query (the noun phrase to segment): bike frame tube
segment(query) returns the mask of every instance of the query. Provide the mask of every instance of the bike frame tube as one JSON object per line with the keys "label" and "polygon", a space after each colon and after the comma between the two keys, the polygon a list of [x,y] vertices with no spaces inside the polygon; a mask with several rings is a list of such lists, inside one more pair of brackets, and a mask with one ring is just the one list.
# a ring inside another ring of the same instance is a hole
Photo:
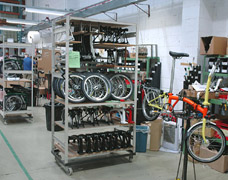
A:
{"label": "bike frame tube", "polygon": [[[204,142],[207,142],[205,137],[205,133],[206,121],[205,117],[207,114],[208,108],[206,107],[202,108],[204,107],[202,107],[198,104],[189,99],[184,97],[182,100],[193,107],[193,109],[198,111],[202,113],[203,115],[203,120],[202,135]],[[177,104],[180,98],[178,97],[180,96],[173,96],[172,93],[169,93],[169,99],[168,101],[170,105],[172,102],[172,100],[176,100],[177,101],[173,104],[173,108],[174,108],[176,104]]]}
{"label": "bike frame tube", "polygon": [[170,87],[169,91],[171,94],[173,90],[174,78],[175,68],[175,64],[176,58],[173,58],[172,63],[171,76]]}
{"label": "bike frame tube", "polygon": [[208,102],[209,96],[209,89],[211,82],[211,75],[208,76],[207,84],[205,92],[205,99],[203,103],[204,106],[208,106],[211,104]]}
{"label": "bike frame tube", "polygon": [[[184,97],[182,100],[184,102],[185,102],[193,107],[193,109],[198,111],[202,113],[203,115],[203,119],[207,114],[208,109],[207,107],[205,108],[201,107],[200,105],[189,99]],[[172,105],[172,100],[176,100],[174,104],[173,103],[173,107],[175,107],[175,105],[179,102],[180,98],[179,96],[175,96],[171,94],[173,93],[169,93],[169,98],[168,103]]]}
{"label": "bike frame tube", "polygon": [[150,100],[148,103],[149,106],[154,107],[161,110],[164,108],[162,107],[161,106],[152,104],[153,101],[155,101],[160,98],[166,95],[166,93],[162,93],[164,94],[160,95],[154,99]]}

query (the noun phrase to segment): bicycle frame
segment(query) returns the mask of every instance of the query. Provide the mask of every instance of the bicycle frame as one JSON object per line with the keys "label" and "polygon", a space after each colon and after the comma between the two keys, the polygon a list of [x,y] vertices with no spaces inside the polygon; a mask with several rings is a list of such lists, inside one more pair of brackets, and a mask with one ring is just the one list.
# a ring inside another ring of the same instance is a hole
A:
{"label": "bicycle frame", "polygon": [[[159,104],[153,103],[154,102],[161,98],[166,97],[168,97],[168,104],[171,105],[169,110],[172,111],[176,105],[179,101],[182,101],[188,104],[193,107],[194,110],[201,112],[203,117],[202,119],[203,123],[202,130],[202,136],[205,143],[206,143],[205,133],[206,123],[207,121],[205,117],[206,117],[208,110],[208,108],[210,104],[208,100],[209,98],[209,89],[211,82],[212,76],[214,73],[217,66],[217,64],[215,65],[213,65],[213,67],[208,77],[205,93],[205,98],[203,103],[204,107],[185,97],[175,96],[171,93],[165,93],[161,94],[157,97],[153,99],[148,102],[148,105],[162,111],[164,107]],[[172,101],[176,101],[173,103],[172,105]],[[145,93],[145,97],[147,94],[148,93]],[[156,112],[155,110],[154,112]]]}
{"label": "bicycle frame", "polygon": [[[158,104],[152,104],[153,102],[161,98],[166,97],[166,93],[164,93],[155,98],[149,101],[148,104],[150,106],[161,110],[164,108]],[[146,94],[145,95],[146,97]]]}

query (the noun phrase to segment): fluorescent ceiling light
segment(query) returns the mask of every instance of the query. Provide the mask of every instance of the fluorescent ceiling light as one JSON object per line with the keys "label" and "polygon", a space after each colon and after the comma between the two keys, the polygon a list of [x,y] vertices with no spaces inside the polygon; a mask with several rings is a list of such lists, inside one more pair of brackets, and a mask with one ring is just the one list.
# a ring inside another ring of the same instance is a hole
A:
{"label": "fluorescent ceiling light", "polygon": [[53,15],[62,16],[68,13],[67,11],[60,11],[62,10],[59,11],[53,10],[49,9],[51,10],[47,9],[40,9],[36,8],[38,9],[34,8],[26,7],[25,11],[28,12],[42,14],[46,14]]}
{"label": "fluorescent ceiling light", "polygon": [[17,27],[11,26],[0,26],[0,30],[9,31],[21,31],[22,29]]}
{"label": "fluorescent ceiling light", "polygon": [[16,19],[8,18],[3,18],[7,20],[6,21],[7,23],[18,24],[33,25],[37,25],[39,22],[27,20],[21,19]]}

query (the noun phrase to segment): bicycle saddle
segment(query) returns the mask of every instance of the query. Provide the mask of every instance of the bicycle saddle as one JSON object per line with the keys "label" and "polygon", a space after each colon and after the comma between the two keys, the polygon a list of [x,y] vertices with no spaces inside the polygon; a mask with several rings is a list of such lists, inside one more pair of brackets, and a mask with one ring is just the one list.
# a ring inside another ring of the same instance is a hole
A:
{"label": "bicycle saddle", "polygon": [[169,51],[169,55],[175,58],[185,57],[189,57],[189,54],[185,53],[181,53]]}

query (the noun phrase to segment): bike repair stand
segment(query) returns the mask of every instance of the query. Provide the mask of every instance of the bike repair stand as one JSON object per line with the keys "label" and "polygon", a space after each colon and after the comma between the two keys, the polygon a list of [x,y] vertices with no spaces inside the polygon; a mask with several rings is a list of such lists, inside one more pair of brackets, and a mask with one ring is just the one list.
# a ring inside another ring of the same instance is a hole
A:
{"label": "bike repair stand", "polygon": [[[186,140],[188,130],[190,127],[190,122],[191,118],[190,117],[191,107],[187,106],[187,110],[186,114],[182,117],[182,134],[181,147],[180,158],[179,160],[177,173],[176,180],[187,180],[187,176],[188,160],[188,154],[187,145],[185,140]],[[178,178],[181,162],[182,157],[182,153],[184,156],[182,172],[182,179]],[[196,176],[195,167],[194,158],[192,162],[193,163],[194,179],[196,180]],[[184,120],[186,120],[186,127],[184,130]],[[184,150],[184,154],[183,152]]]}

